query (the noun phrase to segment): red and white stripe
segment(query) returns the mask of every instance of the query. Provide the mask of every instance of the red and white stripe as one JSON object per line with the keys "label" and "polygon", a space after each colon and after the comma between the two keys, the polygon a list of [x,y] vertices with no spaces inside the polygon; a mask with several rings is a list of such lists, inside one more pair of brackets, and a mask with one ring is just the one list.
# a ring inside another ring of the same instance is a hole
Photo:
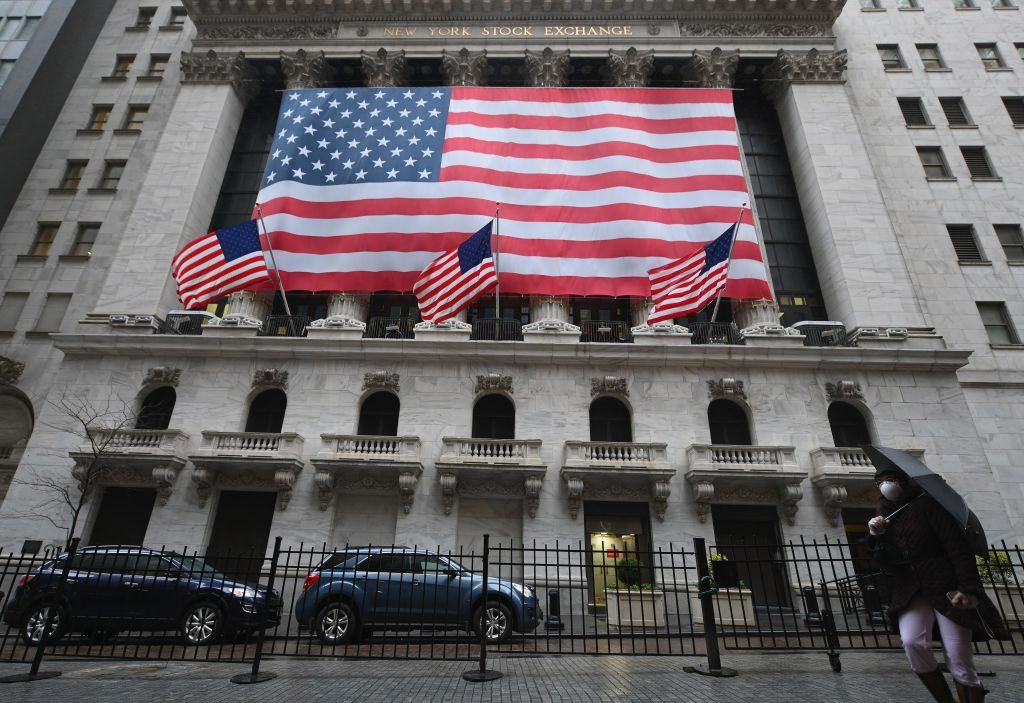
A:
{"label": "red and white stripe", "polygon": [[701,274],[706,261],[705,249],[701,248],[691,257],[670,263],[650,271],[651,290],[654,306],[648,316],[648,324],[652,325],[658,322],[669,321],[698,312],[717,296],[725,284],[730,261],[722,261]]}
{"label": "red and white stripe", "polygon": [[[315,186],[283,180],[263,188],[258,197],[286,289],[312,290],[410,290],[423,269],[434,259],[455,247],[502,203],[502,291],[520,294],[646,296],[649,290],[648,270],[689,254],[733,225],[738,207],[750,200],[743,175],[730,90],[607,88],[455,88],[452,93],[439,181]],[[770,287],[749,211],[738,229],[726,295],[737,298],[770,298]]]}
{"label": "red and white stripe", "polygon": [[272,284],[263,251],[254,252],[230,262],[226,260],[215,232],[195,239],[183,248],[172,260],[172,274],[177,282],[178,295],[185,309],[200,308],[230,293],[248,288],[260,288],[262,283]]}
{"label": "red and white stripe", "polygon": [[477,266],[462,274],[460,267],[458,247],[433,261],[423,272],[412,288],[418,300],[420,313],[423,320],[436,323],[450,319],[467,307],[478,297],[495,286],[498,281],[492,257],[486,258]]}

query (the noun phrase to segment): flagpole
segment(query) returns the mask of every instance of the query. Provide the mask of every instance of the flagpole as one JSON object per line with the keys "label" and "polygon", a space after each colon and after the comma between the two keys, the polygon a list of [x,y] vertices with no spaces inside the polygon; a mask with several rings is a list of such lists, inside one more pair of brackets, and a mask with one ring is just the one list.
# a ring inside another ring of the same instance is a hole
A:
{"label": "flagpole", "polygon": [[264,220],[262,211],[261,204],[257,203],[256,208],[258,216],[268,248],[273,266],[276,274],[283,303],[287,315],[290,319],[292,316],[283,285],[279,270],[277,266],[273,248],[270,240]]}
{"label": "flagpole", "polygon": [[738,237],[740,223],[743,213],[747,207],[747,203],[742,203],[736,223],[733,229],[727,260],[725,276],[725,282],[719,291],[713,311],[711,321],[713,324],[715,322],[720,302],[725,289],[728,283],[729,268],[731,264],[731,258],[735,242]]}
{"label": "flagpole", "polygon": [[500,219],[500,203],[496,203],[495,223],[494,234],[494,246],[493,250],[494,258],[494,266],[496,282],[495,286],[496,319],[499,321],[495,323],[500,326],[500,287],[499,264],[499,241]]}

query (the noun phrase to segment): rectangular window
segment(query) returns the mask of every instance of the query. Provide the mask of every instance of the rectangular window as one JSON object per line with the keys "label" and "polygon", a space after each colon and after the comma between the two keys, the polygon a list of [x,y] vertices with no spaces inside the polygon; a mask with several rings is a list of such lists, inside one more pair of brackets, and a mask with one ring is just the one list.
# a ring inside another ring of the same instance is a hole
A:
{"label": "rectangular window", "polygon": [[40,21],[41,17],[26,17],[23,22],[18,33],[15,38],[18,40],[27,40],[31,38],[36,30]]}
{"label": "rectangular window", "polygon": [[1024,127],[1024,98],[1018,97],[1003,97],[1002,100],[1014,126],[1019,127]]}
{"label": "rectangular window", "polygon": [[898,45],[878,45],[877,48],[879,52],[882,63],[885,70],[898,70],[905,69],[906,66],[900,51]]}
{"label": "rectangular window", "polygon": [[47,256],[57,235],[59,228],[59,224],[55,223],[42,223],[38,225],[36,238],[29,253],[30,256]]}
{"label": "rectangular window", "polygon": [[958,97],[940,97],[939,101],[948,123],[950,127],[974,126],[966,111],[962,98]]}
{"label": "rectangular window", "polygon": [[141,130],[146,117],[148,113],[148,106],[130,106],[127,113],[123,128],[127,130]]}
{"label": "rectangular window", "polygon": [[860,0],[860,4],[862,9],[881,9],[879,0]]}
{"label": "rectangular window", "polygon": [[994,225],[994,229],[1006,257],[1007,261],[1024,262],[1024,235],[1019,224],[1008,224],[1004,225]]}
{"label": "rectangular window", "polygon": [[132,67],[135,57],[134,55],[118,55],[116,59],[114,68],[111,74],[111,77],[116,78],[127,78]]}
{"label": "rectangular window", "polygon": [[153,7],[142,7],[144,8],[139,8],[136,22],[134,26],[138,28],[149,28],[151,25],[156,13],[157,8]]}
{"label": "rectangular window", "polygon": [[52,293],[47,295],[43,308],[37,320],[33,332],[58,332],[70,302],[71,295],[62,293]]}
{"label": "rectangular window", "polygon": [[904,118],[905,122],[908,127],[917,126],[929,126],[929,124],[922,100],[916,97],[907,97],[905,98],[898,98],[898,103]]}
{"label": "rectangular window", "polygon": [[919,0],[898,0],[897,4],[897,8],[902,10],[911,9],[920,9]]}
{"label": "rectangular window", "polygon": [[975,6],[973,0],[953,0],[953,4],[956,9],[973,9]]}
{"label": "rectangular window", "polygon": [[98,185],[99,189],[116,189],[123,174],[126,163],[125,161],[106,161],[101,179]]}
{"label": "rectangular window", "polygon": [[77,189],[80,185],[83,174],[87,165],[87,161],[68,161],[59,187],[63,189]]}
{"label": "rectangular window", "polygon": [[177,26],[179,27],[184,25],[187,18],[187,10],[183,7],[172,7],[170,13],[168,25],[171,26]]}
{"label": "rectangular window", "polygon": [[992,4],[994,8],[999,9],[1011,9],[1017,7],[1012,0],[993,0]]}
{"label": "rectangular window", "polygon": [[20,16],[8,16],[5,21],[0,17],[0,40],[6,40],[13,39],[21,23],[22,17]]}
{"label": "rectangular window", "polygon": [[0,61],[0,86],[1,88],[13,71],[15,63],[15,59],[4,59]]}
{"label": "rectangular window", "polygon": [[1018,57],[1022,60],[1024,60],[1024,43],[1015,43],[1014,45],[1018,53]]}
{"label": "rectangular window", "polygon": [[112,106],[108,105],[94,105],[87,128],[91,130],[103,130],[108,122],[112,111]]}
{"label": "rectangular window", "polygon": [[169,55],[151,55],[150,62],[146,75],[150,77],[163,76],[167,67],[169,60]]}
{"label": "rectangular window", "polygon": [[996,345],[1016,345],[1020,343],[1019,338],[1013,326],[1006,309],[1005,302],[976,302],[977,307],[991,344]]}
{"label": "rectangular window", "polygon": [[1005,64],[1002,59],[998,51],[996,44],[992,43],[990,44],[975,44],[976,49],[981,60],[986,70],[995,70],[1005,68]]}
{"label": "rectangular window", "polygon": [[29,294],[22,292],[9,292],[4,295],[2,302],[0,302],[0,331],[9,332],[14,330],[23,310],[28,298]]}
{"label": "rectangular window", "polygon": [[942,153],[941,147],[918,147],[917,150],[927,178],[932,179],[947,179],[951,177],[949,170]]}
{"label": "rectangular window", "polygon": [[918,44],[916,46],[921,60],[925,70],[940,70],[945,69],[945,65],[941,55],[936,44]]}
{"label": "rectangular window", "polygon": [[973,225],[967,224],[947,224],[947,230],[959,262],[981,262],[986,261],[978,244]]}
{"label": "rectangular window", "polygon": [[75,241],[69,253],[70,256],[81,257],[86,257],[91,255],[93,246],[97,238],[100,226],[99,224],[79,224]]}
{"label": "rectangular window", "polygon": [[973,179],[985,179],[998,178],[989,160],[985,147],[973,147],[961,146],[960,149],[972,178]]}

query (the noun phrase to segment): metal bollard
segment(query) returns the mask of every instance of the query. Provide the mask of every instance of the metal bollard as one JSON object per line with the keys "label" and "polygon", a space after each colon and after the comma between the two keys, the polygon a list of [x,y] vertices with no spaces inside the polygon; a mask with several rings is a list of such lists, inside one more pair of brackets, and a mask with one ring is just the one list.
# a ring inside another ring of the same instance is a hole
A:
{"label": "metal bollard", "polygon": [[704,538],[694,538],[694,548],[699,586],[702,590],[699,596],[704,619],[705,639],[708,661],[707,666],[683,667],[686,672],[719,677],[729,677],[736,676],[737,672],[733,669],[722,667],[718,644],[716,619],[712,597],[718,589],[709,573],[706,547]]}
{"label": "metal bollard", "polygon": [[560,616],[560,602],[559,589],[548,589],[548,614],[545,623],[545,630],[550,631],[560,631],[564,629],[564,624]]}
{"label": "metal bollard", "polygon": [[465,680],[471,682],[484,682],[496,680],[503,677],[503,673],[493,670],[486,669],[487,652],[486,623],[488,599],[489,594],[488,589],[489,549],[489,534],[483,534],[483,566],[480,635],[480,657],[479,668],[466,671],[461,677]]}
{"label": "metal bollard", "polygon": [[[277,678],[277,674],[272,672],[260,672],[263,645],[265,640],[265,627],[260,627],[257,637],[256,646],[251,672],[232,676],[230,682],[238,684],[253,684],[260,683]],[[278,536],[275,540],[273,555],[271,561],[267,587],[267,594],[265,602],[265,609],[269,607],[281,551],[282,538]]]}

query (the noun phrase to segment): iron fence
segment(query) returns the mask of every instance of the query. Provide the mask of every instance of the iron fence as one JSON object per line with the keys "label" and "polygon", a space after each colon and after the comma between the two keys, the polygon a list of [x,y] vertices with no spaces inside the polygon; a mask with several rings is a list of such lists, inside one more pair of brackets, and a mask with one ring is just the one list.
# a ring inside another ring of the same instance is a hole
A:
{"label": "iron fence", "polygon": [[260,336],[305,337],[307,334],[306,329],[313,320],[308,316],[303,316],[271,315],[267,317],[257,335]]}
{"label": "iron fence", "polygon": [[522,323],[516,319],[478,318],[472,324],[471,340],[508,341],[523,341],[522,330]]}
{"label": "iron fence", "polygon": [[414,326],[419,320],[409,317],[397,317],[393,318],[377,317],[370,317],[363,338],[400,339],[414,339]]}
{"label": "iron fence", "polygon": [[629,323],[622,321],[589,320],[580,322],[581,332],[580,343],[592,342],[615,343],[632,343],[633,339]]}
{"label": "iron fence", "polygon": [[699,322],[691,325],[691,344],[713,344],[744,345],[745,341],[741,333],[734,323],[721,323]]}

